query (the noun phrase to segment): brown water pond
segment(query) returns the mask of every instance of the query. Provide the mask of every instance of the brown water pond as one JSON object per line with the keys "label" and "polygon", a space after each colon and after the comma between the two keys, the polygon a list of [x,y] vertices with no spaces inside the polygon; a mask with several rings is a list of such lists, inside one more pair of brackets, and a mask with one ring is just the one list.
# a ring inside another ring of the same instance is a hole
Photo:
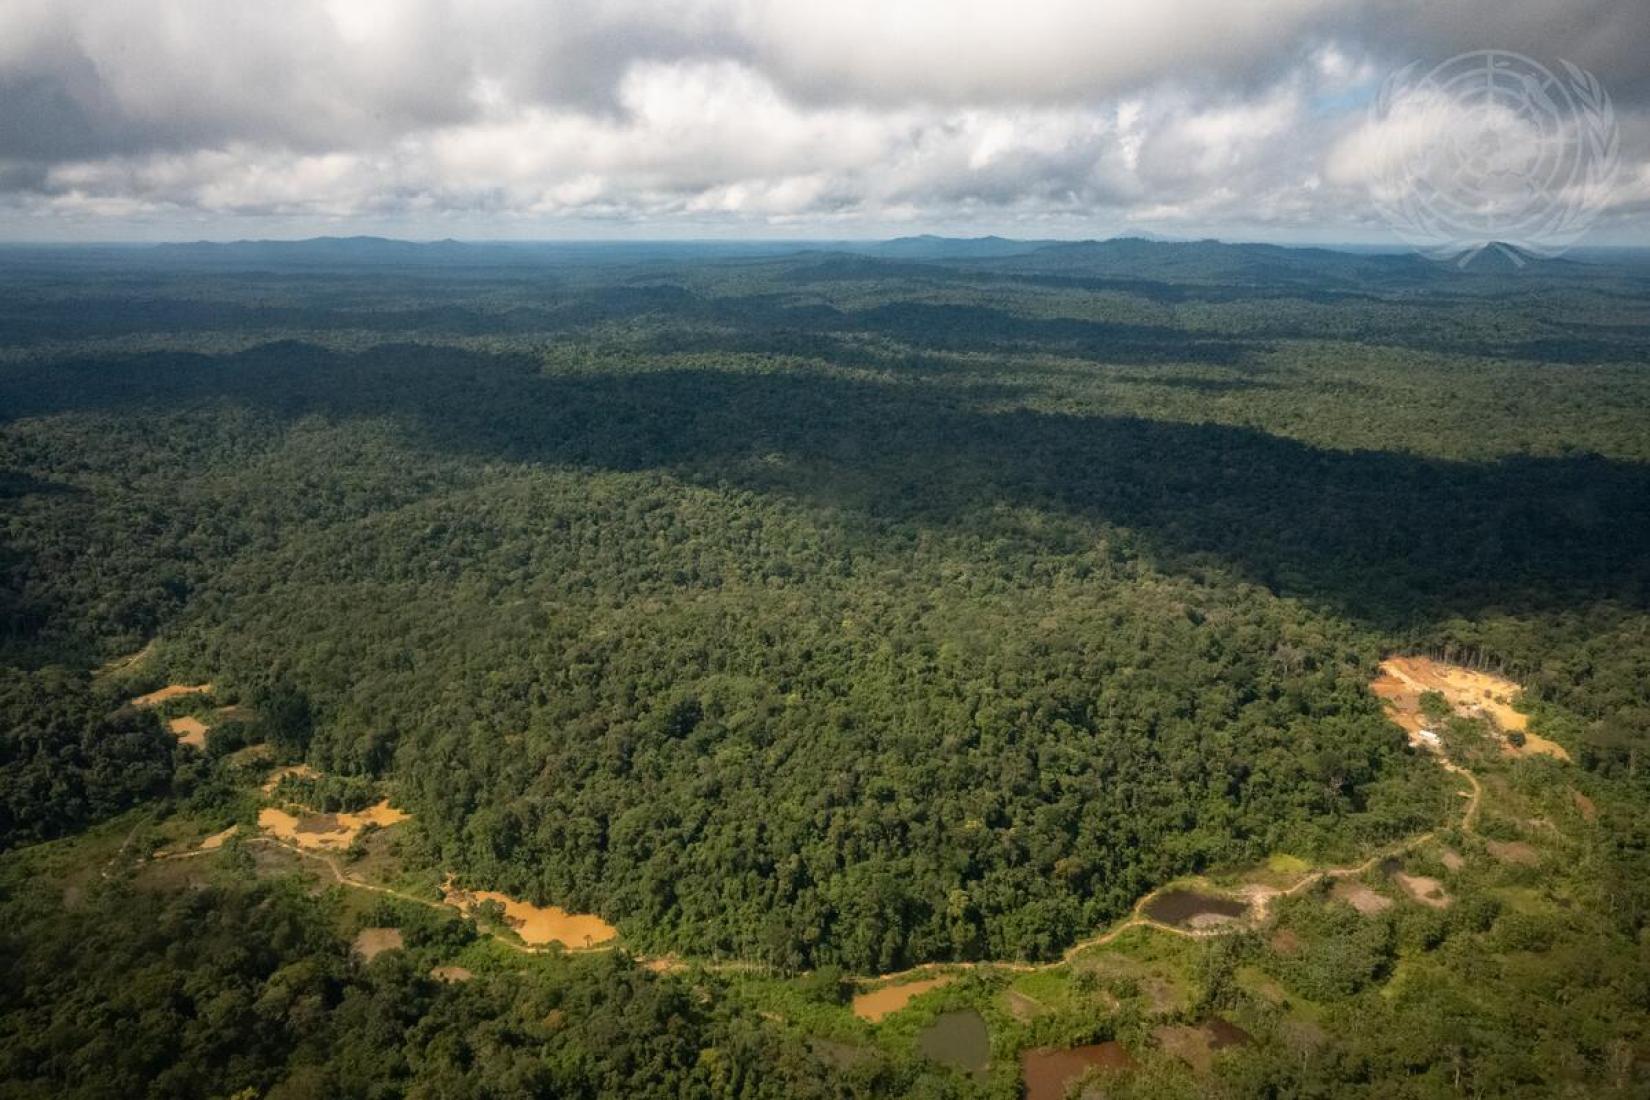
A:
{"label": "brown water pond", "polygon": [[889,985],[855,995],[852,1001],[852,1010],[855,1015],[872,1023],[877,1023],[887,1016],[905,1008],[911,1000],[930,990],[949,984],[952,979],[949,975],[939,975],[935,977],[894,985]]}
{"label": "brown water pond", "polygon": [[1146,917],[1164,924],[1195,929],[1215,926],[1245,917],[1250,909],[1248,903],[1239,899],[1178,888],[1164,891],[1151,898],[1143,908]]}
{"label": "brown water pond", "polygon": [[1136,1064],[1123,1045],[1115,1040],[1066,1049],[1040,1048],[1023,1051],[1021,1056],[1022,1076],[1027,1100],[1063,1100],[1067,1086],[1078,1079],[1091,1067],[1118,1070],[1132,1069]]}
{"label": "brown water pond", "polygon": [[958,1069],[977,1074],[983,1074],[990,1064],[990,1041],[988,1028],[983,1017],[974,1008],[944,1012],[918,1035],[918,1046],[923,1054],[934,1060]]}

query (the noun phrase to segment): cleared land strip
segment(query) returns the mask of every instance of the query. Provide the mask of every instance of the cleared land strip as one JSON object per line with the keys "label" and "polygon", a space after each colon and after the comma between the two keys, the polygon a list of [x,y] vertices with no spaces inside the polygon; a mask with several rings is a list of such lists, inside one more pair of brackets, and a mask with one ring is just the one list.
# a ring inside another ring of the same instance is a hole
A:
{"label": "cleared land strip", "polygon": [[[1148,928],[1189,938],[1208,938],[1235,933],[1253,925],[1254,919],[1208,928],[1184,928],[1153,919],[1145,914],[1146,906],[1174,885],[1158,887],[1137,900],[1128,917],[1104,932],[1069,946],[1058,960],[1042,963],[1015,961],[936,961],[885,974],[850,976],[855,982],[886,983],[938,970],[997,969],[1020,974],[1068,966],[1081,953],[1111,943],[1132,928]],[[1272,899],[1300,894],[1322,880],[1360,876],[1387,859],[1407,853],[1434,839],[1435,831],[1429,831],[1379,851],[1356,865],[1314,870],[1289,887],[1254,896],[1255,919],[1263,919]],[[447,902],[428,899],[350,876],[329,853],[309,850],[269,835],[247,837],[247,842],[271,845],[325,865],[337,883],[439,910],[455,909]],[[1470,786],[1461,824],[1464,833],[1474,831],[1482,797],[1482,787],[1474,774],[1433,752],[1441,767],[1466,779]],[[582,948],[563,945],[538,947],[519,943],[491,929],[483,930],[498,942],[522,954],[539,954],[553,949],[578,953],[618,949],[620,944],[606,944]],[[720,972],[746,972],[768,968],[758,962],[700,962],[702,969]],[[637,962],[660,969],[679,969],[684,963],[675,957],[636,956]],[[213,848],[155,856],[155,860],[191,858],[220,850]]]}

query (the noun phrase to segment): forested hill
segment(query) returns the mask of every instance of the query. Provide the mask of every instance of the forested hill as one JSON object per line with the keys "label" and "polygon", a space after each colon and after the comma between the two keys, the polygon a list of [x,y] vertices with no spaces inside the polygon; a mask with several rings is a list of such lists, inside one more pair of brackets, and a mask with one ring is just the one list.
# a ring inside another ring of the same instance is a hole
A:
{"label": "forested hill", "polygon": [[[1172,876],[1291,852],[1327,858],[1426,829],[1450,801],[1435,768],[1413,756],[1366,687],[1380,654],[1398,647],[1446,650],[1517,674],[1583,767],[1641,782],[1650,536],[1646,283],[1636,268],[1557,263],[1466,275],[1407,258],[1242,246],[1117,241],[770,251],[661,246],[586,261],[576,248],[349,242],[0,255],[0,462],[9,842],[60,833],[154,795],[169,745],[128,713],[95,738],[87,725],[116,709],[89,670],[155,640],[149,677],[214,684],[223,703],[284,700],[289,752],[330,773],[384,781],[412,814],[429,859],[475,883],[605,916],[638,948],[878,971],[930,959],[1049,957]],[[71,812],[42,823],[36,809],[52,789],[81,791]]]}

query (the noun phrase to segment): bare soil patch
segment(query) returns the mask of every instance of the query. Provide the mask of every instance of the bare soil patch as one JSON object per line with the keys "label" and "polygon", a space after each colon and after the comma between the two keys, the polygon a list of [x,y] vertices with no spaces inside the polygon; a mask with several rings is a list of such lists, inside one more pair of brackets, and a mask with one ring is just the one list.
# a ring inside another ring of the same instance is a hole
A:
{"label": "bare soil patch", "polygon": [[440,981],[451,983],[471,981],[474,977],[473,972],[465,967],[453,965],[434,966],[430,972],[430,976]]}
{"label": "bare soil patch", "polygon": [[1442,848],[1439,853],[1439,861],[1451,872],[1459,871],[1465,864],[1464,858],[1457,852],[1449,848]]}
{"label": "bare soil patch", "polygon": [[1379,914],[1392,906],[1393,902],[1361,882],[1343,879],[1336,882],[1331,891],[1331,896],[1351,906],[1362,915],[1371,916]]}
{"label": "bare soil patch", "polygon": [[203,750],[208,727],[198,718],[191,716],[184,716],[171,719],[167,723],[169,731],[176,737],[179,743]]}
{"label": "bare soil patch", "polygon": [[891,985],[856,994],[852,1000],[851,1008],[855,1015],[872,1023],[877,1023],[886,1017],[905,1008],[917,996],[950,983],[953,979],[948,974],[897,985]]}
{"label": "bare soil patch", "polygon": [[557,906],[536,906],[493,891],[468,891],[456,888],[450,880],[444,887],[444,899],[469,915],[483,902],[496,902],[503,908],[506,921],[526,945],[539,946],[558,943],[571,948],[586,948],[598,946],[616,938],[619,933],[615,927],[594,914],[573,914]]}
{"label": "bare soil patch", "polygon": [[1502,748],[1508,755],[1547,755],[1567,762],[1571,758],[1563,747],[1528,730],[1528,717],[1513,708],[1512,703],[1523,691],[1513,680],[1417,656],[1395,656],[1381,662],[1381,675],[1370,684],[1373,691],[1388,703],[1389,716],[1410,735],[1410,741],[1420,747],[1432,747],[1423,736],[1429,725],[1420,708],[1421,695],[1432,690],[1443,695],[1455,713],[1468,717],[1486,717],[1499,732],[1520,732],[1525,739],[1522,748],[1503,739]]}
{"label": "bare soil patch", "polygon": [[1272,951],[1278,955],[1287,957],[1295,955],[1299,952],[1301,945],[1298,935],[1291,929],[1280,929],[1270,938],[1269,945]]}
{"label": "bare soil patch", "polygon": [[313,814],[294,815],[276,807],[264,807],[259,814],[259,827],[276,838],[308,850],[339,850],[348,848],[369,824],[385,827],[410,819],[410,815],[390,807],[386,800],[357,813]]}
{"label": "bare soil patch", "polygon": [[1136,1063],[1122,1043],[1109,1041],[1066,1049],[1054,1048],[1027,1049],[1021,1053],[1022,1076],[1027,1100],[1062,1100],[1069,1085],[1076,1081],[1092,1068],[1119,1071],[1134,1069]]}
{"label": "bare soil patch", "polygon": [[1502,863],[1526,866],[1536,866],[1542,861],[1538,851],[1527,843],[1515,841],[1506,842],[1486,840],[1486,848],[1493,857]]}
{"label": "bare soil patch", "polygon": [[1595,803],[1587,796],[1578,790],[1571,790],[1572,798],[1577,810],[1585,821],[1592,822],[1597,821],[1598,813]]}
{"label": "bare soil patch", "polygon": [[393,927],[369,927],[361,929],[353,941],[353,951],[367,963],[385,951],[404,948],[404,939],[401,930]]}
{"label": "bare soil patch", "polygon": [[228,839],[236,834],[239,829],[239,825],[232,825],[226,829],[206,838],[199,844],[199,851],[210,851],[219,849]]}
{"label": "bare soil patch", "polygon": [[1415,900],[1431,907],[1441,909],[1447,907],[1451,900],[1437,879],[1424,876],[1413,876],[1400,871],[1392,873],[1392,879]]}
{"label": "bare soil patch", "polygon": [[171,684],[144,695],[139,696],[131,700],[132,705],[141,708],[153,707],[178,697],[207,693],[213,690],[211,682],[195,685]]}

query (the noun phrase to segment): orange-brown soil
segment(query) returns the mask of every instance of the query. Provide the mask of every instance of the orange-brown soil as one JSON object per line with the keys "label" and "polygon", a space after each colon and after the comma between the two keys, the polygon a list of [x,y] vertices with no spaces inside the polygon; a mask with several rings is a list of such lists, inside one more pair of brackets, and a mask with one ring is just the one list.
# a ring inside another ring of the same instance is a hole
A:
{"label": "orange-brown soil", "polygon": [[503,907],[506,921],[525,944],[539,947],[554,942],[573,948],[595,947],[617,938],[618,932],[615,927],[595,915],[571,913],[557,906],[536,906],[493,891],[468,891],[456,888],[450,880],[444,887],[445,901],[470,915],[482,902],[493,901]]}
{"label": "orange-brown soil", "polygon": [[275,807],[264,807],[259,814],[259,825],[263,830],[276,838],[304,849],[315,850],[339,850],[347,848],[369,824],[387,827],[409,819],[410,815],[390,807],[386,800],[357,813],[317,814],[307,813],[297,816]]}
{"label": "orange-brown soil", "polygon": [[143,708],[155,706],[175,698],[190,695],[208,693],[214,689],[211,682],[197,685],[173,684],[130,700],[133,706]]}
{"label": "orange-brown soil", "polygon": [[917,996],[950,983],[952,978],[946,974],[897,985],[889,985],[855,995],[852,1001],[852,1010],[855,1015],[872,1023],[876,1023],[888,1016],[903,1009]]}
{"label": "orange-brown soil", "polygon": [[188,745],[198,749],[204,749],[208,727],[198,718],[191,716],[184,716],[168,720],[168,729],[177,739],[180,744]]}
{"label": "orange-brown soil", "polygon": [[239,825],[232,825],[226,829],[203,840],[199,846],[199,851],[211,851],[220,848],[231,837],[237,833]]}
{"label": "orange-brown soil", "polygon": [[1522,691],[1521,687],[1508,679],[1422,657],[1397,655],[1381,662],[1381,674],[1370,686],[1387,703],[1391,718],[1410,735],[1411,741],[1427,748],[1420,732],[1429,726],[1419,707],[1422,694],[1433,691],[1442,694],[1457,715],[1487,718],[1500,733],[1518,732],[1526,739],[1520,748],[1503,739],[1503,751],[1513,755],[1548,755],[1567,762],[1570,758],[1565,748],[1528,730],[1528,717],[1513,708],[1512,702]]}

